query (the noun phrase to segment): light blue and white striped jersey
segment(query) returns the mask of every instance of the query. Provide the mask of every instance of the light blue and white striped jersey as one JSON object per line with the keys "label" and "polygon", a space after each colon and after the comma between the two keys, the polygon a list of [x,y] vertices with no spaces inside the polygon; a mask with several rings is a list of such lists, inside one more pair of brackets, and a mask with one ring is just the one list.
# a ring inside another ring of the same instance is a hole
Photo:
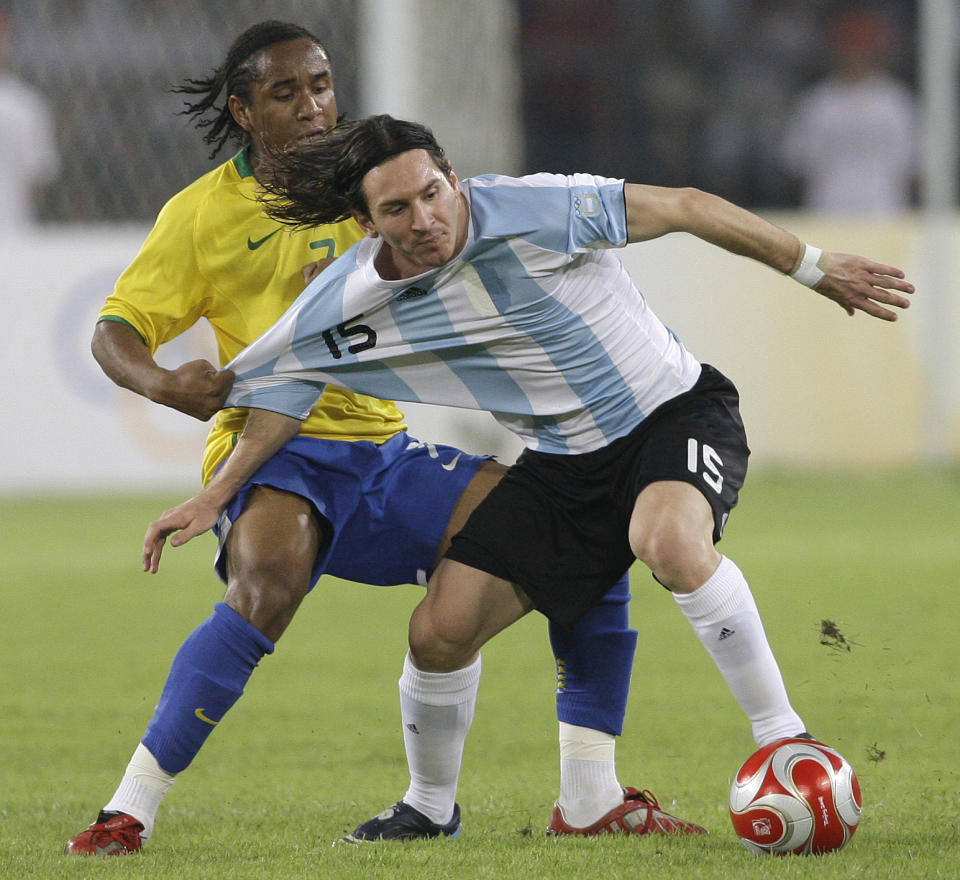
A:
{"label": "light blue and white striped jersey", "polygon": [[464,250],[448,264],[415,277],[389,281],[381,279],[373,264],[383,240],[364,238],[315,278],[278,322],[227,365],[238,375],[226,405],[267,409],[300,419],[309,411],[327,383],[383,398],[485,410],[521,437],[528,448],[551,453],[581,453],[601,448],[632,431],[655,407],[692,387],[701,373],[699,363],[653,313],[618,258],[608,248],[626,245],[627,233],[623,181],[584,175],[539,174],[520,178],[489,175],[460,181],[469,206],[470,226]]}

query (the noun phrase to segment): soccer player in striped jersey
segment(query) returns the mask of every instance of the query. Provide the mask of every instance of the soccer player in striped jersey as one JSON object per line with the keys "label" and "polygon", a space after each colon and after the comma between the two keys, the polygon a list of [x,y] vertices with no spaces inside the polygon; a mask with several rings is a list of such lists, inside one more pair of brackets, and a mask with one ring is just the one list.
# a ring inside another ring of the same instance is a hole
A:
{"label": "soccer player in striped jersey", "polygon": [[[258,662],[273,650],[307,592],[323,572],[359,582],[385,585],[423,581],[470,511],[506,471],[502,464],[449,447],[420,442],[406,435],[402,412],[391,402],[329,386],[318,399],[291,444],[236,497],[221,532],[217,568],[227,585],[226,596],[177,652],[153,718],[116,791],[93,824],[67,844],[69,853],[120,854],[138,850],[151,835],[163,796],[240,695]],[[110,379],[152,400],[204,421],[217,413],[203,454],[202,479],[205,484],[229,456],[247,419],[244,408],[220,409],[233,375],[201,359],[167,371],[154,362],[155,350],[204,317],[215,331],[221,367],[275,322],[301,291],[306,280],[364,236],[353,219],[292,232],[265,216],[257,199],[259,168],[268,150],[313,138],[335,124],[338,114],[329,55],[315,36],[295,25],[272,21],[253,26],[236,39],[222,65],[210,77],[186,83],[179,91],[197,98],[188,108],[216,152],[232,139],[242,144],[237,154],[185,188],[164,206],[149,236],[102,309],[93,340],[94,355]],[[559,670],[557,701],[561,747],[561,800],[574,815],[577,828],[588,828],[609,812],[627,809],[614,764],[614,738],[621,734],[636,637],[628,622],[629,583],[625,576],[577,629],[549,628]],[[442,745],[416,758],[404,804],[381,834],[387,838],[456,835],[460,824],[455,795],[460,763],[439,758]],[[472,717],[480,667],[478,661],[460,676],[464,687],[451,710]],[[422,724],[422,737],[444,738]],[[630,804],[629,811],[650,811],[644,804]]]}
{"label": "soccer player in striped jersey", "polygon": [[[341,124],[326,137],[277,156],[266,187],[280,200],[269,203],[269,213],[286,222],[308,226],[352,215],[369,235],[313,281],[281,320],[230,364],[237,377],[228,402],[253,408],[233,457],[198,495],[151,523],[144,540],[144,567],[155,572],[166,537],[178,546],[211,526],[257,467],[293,436],[307,410],[329,382],[407,400],[486,409],[525,440],[525,453],[473,513],[430,578],[427,595],[413,614],[405,673],[419,684],[403,718],[418,726],[443,716],[431,693],[451,701],[484,642],[534,607],[565,628],[576,624],[637,558],[670,590],[744,711],[759,746],[805,730],[791,704],[747,581],[737,565],[715,549],[745,477],[748,452],[735,386],[717,370],[699,362],[656,317],[611,249],[680,230],[786,273],[847,310],[893,321],[914,289],[900,270],[859,256],[822,252],[758,216],[700,190],[653,187],[586,175],[485,176],[460,182],[431,133],[424,126],[383,116]],[[558,805],[550,830],[569,834],[569,819]],[[379,827],[376,816],[353,833],[362,839]]]}

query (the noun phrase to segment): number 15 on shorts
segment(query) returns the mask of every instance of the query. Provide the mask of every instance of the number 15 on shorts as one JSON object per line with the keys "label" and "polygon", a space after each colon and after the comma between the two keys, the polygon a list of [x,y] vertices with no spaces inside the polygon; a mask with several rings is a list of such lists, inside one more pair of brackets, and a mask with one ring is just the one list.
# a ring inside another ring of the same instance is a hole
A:
{"label": "number 15 on shorts", "polygon": [[687,442],[687,468],[692,474],[697,474],[716,492],[720,495],[723,485],[723,478],[719,469],[724,463],[717,452],[709,445],[700,443],[697,439],[690,437]]}

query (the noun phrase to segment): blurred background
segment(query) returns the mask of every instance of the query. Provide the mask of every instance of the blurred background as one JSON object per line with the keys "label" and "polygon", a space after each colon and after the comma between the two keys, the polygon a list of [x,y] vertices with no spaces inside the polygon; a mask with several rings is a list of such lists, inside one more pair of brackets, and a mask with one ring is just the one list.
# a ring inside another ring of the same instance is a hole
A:
{"label": "blurred background", "polygon": [[[905,269],[919,290],[915,306],[894,326],[844,314],[768,270],[679,236],[625,249],[622,256],[657,311],[697,356],[718,365],[739,384],[755,462],[765,466],[815,469],[952,463],[960,459],[960,294],[956,280],[959,13],[953,0],[480,0],[273,0],[0,0],[0,260],[3,266],[3,447],[0,451],[0,492],[195,485],[205,426],[116,389],[97,369],[87,349],[97,311],[168,197],[229,155],[212,158],[169,87],[217,67],[235,35],[254,22],[274,17],[302,24],[323,39],[333,60],[339,106],[351,116],[380,111],[422,120],[433,128],[461,176],[487,172],[586,171],[653,184],[702,187],[750,207],[825,249],[860,252]],[[414,432],[513,459],[518,447],[488,415],[410,408]],[[172,365],[211,351],[202,327],[162,352]]]}

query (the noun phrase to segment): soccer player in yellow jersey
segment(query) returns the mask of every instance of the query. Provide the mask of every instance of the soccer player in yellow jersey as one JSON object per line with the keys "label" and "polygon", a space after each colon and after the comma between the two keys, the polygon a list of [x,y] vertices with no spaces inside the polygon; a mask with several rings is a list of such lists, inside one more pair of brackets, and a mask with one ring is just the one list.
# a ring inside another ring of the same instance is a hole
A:
{"label": "soccer player in yellow jersey", "polygon": [[[232,502],[219,525],[218,572],[227,585],[224,599],[178,650],[157,707],[115,793],[92,825],[67,843],[67,853],[122,854],[136,850],[150,837],[163,796],[240,694],[259,661],[273,650],[302,600],[322,573],[370,584],[423,583],[453,535],[506,469],[490,459],[408,437],[402,414],[393,403],[329,387],[304,424],[300,434],[257,473]],[[217,414],[204,451],[202,478],[205,484],[227,458],[247,416],[241,409],[218,411],[232,383],[233,375],[201,359],[167,371],[153,361],[156,349],[204,317],[214,327],[221,366],[271,326],[313,276],[363,235],[353,221],[293,232],[266,217],[255,198],[258,164],[265,151],[318,135],[335,124],[338,114],[329,57],[317,38],[298,26],[272,21],[252,26],[235,40],[221,66],[208,78],[188,81],[177,90],[199,98],[184,111],[195,117],[215,155],[230,139],[241,142],[240,152],[176,194],[159,213],[154,229],[104,305],[92,342],[94,357],[114,383],[203,421]],[[650,805],[619,786],[614,763],[615,736],[621,733],[636,637],[627,620],[628,582],[625,576],[598,607],[571,631],[552,625],[550,635],[558,667],[557,705],[561,747],[560,805],[571,833],[601,833],[626,811],[650,811]],[[461,675],[466,701],[449,707],[449,720],[439,730],[412,714],[414,699],[445,706],[445,694],[431,692],[431,679],[406,662],[400,684],[402,720],[412,783],[401,801],[379,817],[373,834],[357,829],[353,839],[458,836],[461,814],[455,799],[460,753],[473,712],[480,669],[478,660]],[[354,346],[369,344],[361,329],[344,328]]]}

